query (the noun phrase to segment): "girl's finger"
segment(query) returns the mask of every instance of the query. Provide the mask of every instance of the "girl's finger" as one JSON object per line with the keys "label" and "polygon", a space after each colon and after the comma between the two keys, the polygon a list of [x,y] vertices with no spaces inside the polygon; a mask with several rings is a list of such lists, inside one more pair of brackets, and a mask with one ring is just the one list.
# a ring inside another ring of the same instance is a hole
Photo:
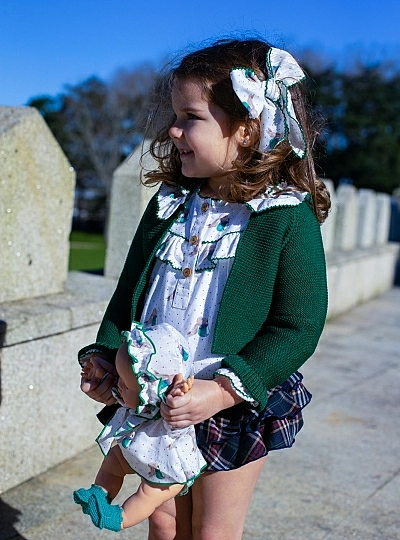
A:
{"label": "girl's finger", "polygon": [[86,393],[89,397],[97,401],[107,404],[107,405],[115,403],[115,399],[111,393],[111,388],[115,383],[116,379],[112,373],[106,373],[101,380],[95,379],[88,380],[82,377],[81,383],[81,387],[82,391]]}

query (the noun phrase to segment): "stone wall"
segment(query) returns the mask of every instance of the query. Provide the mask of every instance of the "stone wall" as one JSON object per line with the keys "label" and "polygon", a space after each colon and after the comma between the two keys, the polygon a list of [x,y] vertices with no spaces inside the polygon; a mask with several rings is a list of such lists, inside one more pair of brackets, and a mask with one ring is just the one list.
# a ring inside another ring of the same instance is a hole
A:
{"label": "stone wall", "polygon": [[[147,142],[116,170],[112,192],[105,277],[75,272],[67,274],[68,254],[73,202],[74,172],[41,117],[33,109],[0,107],[0,224],[2,247],[0,254],[3,277],[0,294],[0,493],[72,457],[92,444],[101,427],[94,416],[101,406],[84,396],[79,389],[80,372],[76,358],[77,350],[95,339],[96,331],[123,265],[130,242],[145,207],[155,188],[146,188],[139,184],[140,156],[148,147]],[[322,230],[327,255],[330,303],[330,316],[336,315],[390,287],[397,247],[387,243],[388,215],[388,200],[385,195],[344,187],[335,192],[328,181],[334,202],[333,209]],[[146,169],[155,167],[153,161],[147,157],[143,162]]]}
{"label": "stone wall", "polygon": [[76,356],[77,350],[94,340],[101,317],[115,286],[115,281],[82,273],[68,273],[69,244],[74,196],[74,172],[47,126],[35,109],[0,107],[0,260],[2,275],[0,296],[0,493],[75,455],[92,444],[101,427],[94,416],[101,406],[82,395],[79,389],[80,371]]}
{"label": "stone wall", "polygon": [[395,267],[399,251],[399,244],[388,242],[391,200],[389,195],[366,189],[357,190],[353,185],[342,185],[335,191],[333,184],[330,180],[324,180],[331,194],[332,208],[328,218],[322,226],[322,233],[327,260],[329,301],[328,318],[334,317],[347,311],[358,304],[366,301],[393,287]]}

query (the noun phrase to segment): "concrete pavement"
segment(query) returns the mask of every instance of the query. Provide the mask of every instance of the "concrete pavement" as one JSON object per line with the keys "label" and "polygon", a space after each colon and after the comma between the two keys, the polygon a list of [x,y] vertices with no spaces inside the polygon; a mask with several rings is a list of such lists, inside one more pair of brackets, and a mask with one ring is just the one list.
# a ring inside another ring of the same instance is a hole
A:
{"label": "concrete pavement", "polygon": [[[302,369],[306,385],[314,395],[312,403],[304,411],[305,425],[292,449],[271,453],[255,491],[245,528],[244,540],[345,540],[349,539],[372,540],[400,540],[400,417],[399,412],[400,390],[400,288],[396,288],[328,323],[316,353]],[[77,457],[5,493],[0,496],[0,540],[22,539],[31,540],[106,540],[117,537],[115,533],[97,530],[72,501],[72,491],[78,487],[91,484],[102,458],[96,445]],[[146,523],[118,534],[119,539],[146,540]],[[131,477],[118,498],[123,500],[135,487],[137,480]]]}

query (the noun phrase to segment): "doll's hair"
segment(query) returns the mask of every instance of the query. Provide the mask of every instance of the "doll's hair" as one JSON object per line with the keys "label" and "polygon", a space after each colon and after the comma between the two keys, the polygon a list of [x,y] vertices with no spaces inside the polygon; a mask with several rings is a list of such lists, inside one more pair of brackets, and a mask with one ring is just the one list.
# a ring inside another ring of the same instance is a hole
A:
{"label": "doll's hair", "polygon": [[312,150],[318,133],[307,109],[303,85],[299,83],[290,88],[296,116],[304,132],[307,143],[307,155],[302,159],[296,156],[288,142],[284,140],[269,152],[262,152],[257,149],[260,138],[260,119],[250,119],[247,110],[234,93],[229,72],[236,67],[251,68],[262,79],[268,79],[266,64],[267,53],[271,46],[260,39],[227,39],[220,40],[209,46],[188,54],[162,77],[156,93],[158,104],[151,120],[154,125],[160,125],[150,146],[150,153],[158,163],[159,169],[144,174],[146,186],[161,182],[171,186],[189,187],[193,185],[193,179],[182,176],[180,155],[169,135],[169,130],[176,120],[171,105],[171,91],[174,80],[193,79],[199,83],[203,90],[205,98],[225,111],[231,120],[232,130],[237,122],[244,123],[254,144],[241,153],[232,165],[234,171],[229,175],[230,191],[225,199],[234,202],[245,202],[264,192],[266,188],[276,186],[284,182],[292,189],[309,192],[312,196],[314,211],[319,221],[323,222],[327,216],[330,205],[329,193],[315,171]]}

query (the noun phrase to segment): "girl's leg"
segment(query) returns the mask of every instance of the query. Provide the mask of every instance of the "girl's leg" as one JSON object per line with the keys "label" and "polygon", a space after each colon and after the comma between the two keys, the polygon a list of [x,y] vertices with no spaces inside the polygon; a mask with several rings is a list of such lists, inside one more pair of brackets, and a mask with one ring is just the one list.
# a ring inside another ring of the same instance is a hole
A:
{"label": "girl's leg", "polygon": [[187,495],[176,498],[158,507],[149,519],[149,533],[148,540],[190,540],[192,537],[192,500],[191,491]]}
{"label": "girl's leg", "polygon": [[234,470],[209,473],[203,473],[195,482],[189,494],[175,499],[159,507],[149,519],[149,535],[148,540],[240,540],[242,537],[245,520],[254,489],[266,459],[265,457]]}
{"label": "girl's leg", "polygon": [[149,518],[149,531],[148,540],[175,540],[176,536],[176,499],[173,499],[159,506]]}
{"label": "girl's leg", "polygon": [[192,521],[193,536],[188,538],[195,540],[241,540],[246,516],[254,489],[266,459],[265,457],[237,469],[211,473],[205,473],[198,478],[192,487],[193,510]]}

